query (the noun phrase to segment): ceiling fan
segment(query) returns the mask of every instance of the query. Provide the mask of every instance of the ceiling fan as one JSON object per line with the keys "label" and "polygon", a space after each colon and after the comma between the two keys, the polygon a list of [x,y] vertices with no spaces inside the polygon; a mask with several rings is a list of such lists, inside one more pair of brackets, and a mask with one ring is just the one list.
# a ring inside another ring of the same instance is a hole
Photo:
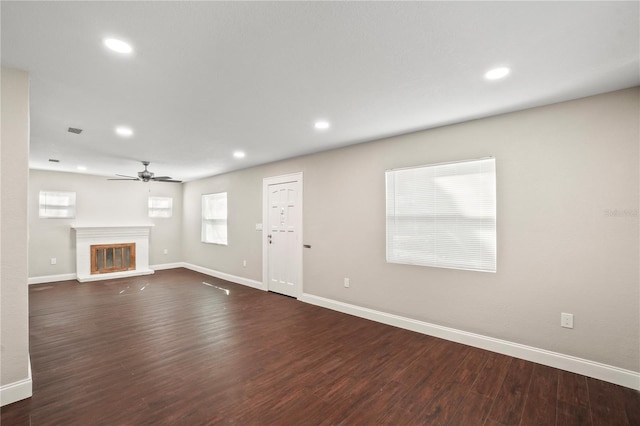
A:
{"label": "ceiling fan", "polygon": [[161,182],[174,182],[178,183],[183,182],[179,180],[175,180],[168,176],[155,177],[153,172],[148,171],[147,167],[149,166],[150,162],[148,161],[143,161],[141,162],[144,166],[144,170],[137,173],[138,177],[129,176],[117,174],[115,175],[120,177],[118,178],[111,178],[107,180],[128,180],[148,182],[152,181]]}

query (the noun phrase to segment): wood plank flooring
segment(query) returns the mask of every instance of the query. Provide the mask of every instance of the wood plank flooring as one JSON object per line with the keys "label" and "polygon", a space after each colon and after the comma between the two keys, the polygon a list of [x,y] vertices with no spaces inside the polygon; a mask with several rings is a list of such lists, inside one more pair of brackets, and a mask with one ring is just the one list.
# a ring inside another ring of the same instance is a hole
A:
{"label": "wood plank flooring", "polygon": [[361,319],[182,269],[174,269],[143,277],[80,284],[74,281],[30,286],[30,347],[34,390],[32,398],[1,408],[1,426],[16,425],[340,425],[640,425],[640,394],[633,390],[556,369]]}

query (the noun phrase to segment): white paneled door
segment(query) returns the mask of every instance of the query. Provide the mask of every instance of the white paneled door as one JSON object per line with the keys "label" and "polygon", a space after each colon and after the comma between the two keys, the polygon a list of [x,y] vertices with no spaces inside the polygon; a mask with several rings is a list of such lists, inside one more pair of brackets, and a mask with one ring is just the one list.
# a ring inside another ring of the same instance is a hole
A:
{"label": "white paneled door", "polygon": [[302,228],[302,204],[301,179],[294,179],[283,177],[283,179],[271,178],[276,180],[269,184],[265,179],[265,191],[267,196],[265,236],[266,258],[266,277],[268,290],[296,298],[301,294],[302,261]]}

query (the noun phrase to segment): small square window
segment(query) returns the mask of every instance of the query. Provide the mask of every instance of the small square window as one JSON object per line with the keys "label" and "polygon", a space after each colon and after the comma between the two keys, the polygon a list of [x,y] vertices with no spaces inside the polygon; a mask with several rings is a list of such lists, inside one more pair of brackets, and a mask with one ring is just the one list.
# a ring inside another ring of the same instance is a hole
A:
{"label": "small square window", "polygon": [[76,200],[76,192],[48,191],[40,191],[39,196],[39,218],[75,218]]}
{"label": "small square window", "polygon": [[148,197],[148,216],[151,218],[172,218],[172,197]]}

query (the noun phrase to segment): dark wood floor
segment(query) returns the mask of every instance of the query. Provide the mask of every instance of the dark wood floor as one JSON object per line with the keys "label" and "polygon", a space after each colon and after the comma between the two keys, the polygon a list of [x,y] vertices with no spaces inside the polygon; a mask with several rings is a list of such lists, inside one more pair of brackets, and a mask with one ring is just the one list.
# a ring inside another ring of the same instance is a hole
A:
{"label": "dark wood floor", "polygon": [[590,378],[338,313],[283,297],[234,284],[178,268],[145,277],[80,284],[74,281],[30,286],[30,351],[33,371],[34,397],[2,408],[1,425],[143,425],[266,424],[284,425],[379,424],[408,425],[640,425],[640,393]]}

